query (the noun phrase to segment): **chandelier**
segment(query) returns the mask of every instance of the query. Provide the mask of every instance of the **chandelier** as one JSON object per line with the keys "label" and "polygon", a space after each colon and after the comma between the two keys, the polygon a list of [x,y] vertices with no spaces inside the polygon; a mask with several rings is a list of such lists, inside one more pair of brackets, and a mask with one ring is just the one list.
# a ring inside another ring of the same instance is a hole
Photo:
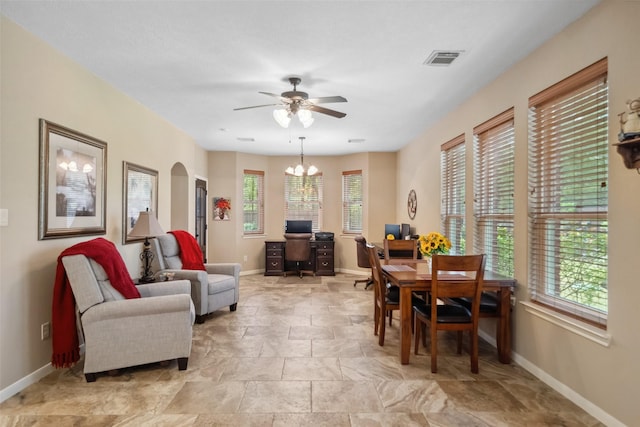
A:
{"label": "chandelier", "polygon": [[301,146],[300,161],[298,165],[294,166],[290,166],[284,171],[288,174],[296,176],[312,176],[319,172],[318,168],[313,165],[311,165],[306,168],[304,163],[303,146],[303,142],[306,137],[299,137]]}
{"label": "chandelier", "polygon": [[295,101],[289,104],[284,108],[275,109],[273,112],[273,116],[275,120],[278,124],[284,128],[288,127],[293,116],[297,115],[304,128],[308,128],[314,121],[310,110],[305,109],[301,109],[298,102]]}

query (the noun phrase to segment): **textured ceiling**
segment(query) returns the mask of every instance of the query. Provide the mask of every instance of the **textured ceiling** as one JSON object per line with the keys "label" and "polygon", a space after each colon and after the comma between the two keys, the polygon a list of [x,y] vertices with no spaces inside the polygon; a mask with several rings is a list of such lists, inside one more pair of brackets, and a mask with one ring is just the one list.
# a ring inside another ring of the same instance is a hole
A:
{"label": "textured ceiling", "polygon": [[[305,154],[332,155],[366,151],[397,151],[433,123],[594,6],[599,0],[327,1],[48,1],[0,1],[1,13],[188,133],[204,148],[271,155],[288,155],[299,151],[298,137],[305,136]],[[343,95],[349,102],[322,105],[348,114],[342,120],[314,113],[315,123],[306,130],[294,119],[287,130],[274,123],[271,107],[237,111],[233,108],[273,103],[274,99],[257,92],[279,93],[292,89],[286,78],[293,75],[303,78],[298,90],[307,91],[310,97]],[[448,68],[422,65],[433,50],[463,50],[463,54]],[[365,139],[363,143],[349,143],[348,139]]]}

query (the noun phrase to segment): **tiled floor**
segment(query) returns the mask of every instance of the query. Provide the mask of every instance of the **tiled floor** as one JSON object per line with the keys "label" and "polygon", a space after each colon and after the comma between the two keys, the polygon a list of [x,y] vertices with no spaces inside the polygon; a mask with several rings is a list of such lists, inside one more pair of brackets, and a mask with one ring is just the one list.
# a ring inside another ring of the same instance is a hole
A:
{"label": "tiled floor", "polygon": [[456,355],[450,337],[443,333],[440,339],[439,372],[431,375],[427,348],[403,367],[398,361],[398,321],[388,328],[384,347],[379,347],[373,334],[372,291],[353,287],[353,276],[339,274],[335,277],[266,277],[259,275],[242,277],[240,301],[237,312],[219,311],[203,324],[194,325],[193,347],[187,371],[178,371],[175,360],[168,366],[153,365],[124,369],[116,376],[100,375],[95,383],[85,383],[81,364],[69,370],[57,371],[0,405],[0,426],[304,426],[593,426],[602,424],[518,366],[498,364],[494,348],[481,342],[480,374],[470,374],[468,354]]}

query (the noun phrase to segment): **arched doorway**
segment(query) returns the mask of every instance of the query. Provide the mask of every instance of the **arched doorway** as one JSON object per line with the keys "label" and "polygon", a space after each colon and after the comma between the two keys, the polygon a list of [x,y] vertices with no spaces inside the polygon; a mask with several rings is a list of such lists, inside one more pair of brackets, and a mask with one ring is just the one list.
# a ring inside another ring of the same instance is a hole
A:
{"label": "arched doorway", "polygon": [[189,230],[189,180],[187,171],[184,165],[178,162],[171,168],[171,230]]}

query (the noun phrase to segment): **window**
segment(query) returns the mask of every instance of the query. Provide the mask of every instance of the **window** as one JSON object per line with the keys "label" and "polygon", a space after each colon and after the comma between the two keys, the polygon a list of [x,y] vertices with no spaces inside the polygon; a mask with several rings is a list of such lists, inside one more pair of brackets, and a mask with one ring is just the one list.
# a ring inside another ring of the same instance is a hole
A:
{"label": "window", "polygon": [[342,217],[343,227],[343,233],[362,233],[362,220],[363,216],[362,211],[363,207],[362,170],[355,170],[353,171],[346,171],[342,173],[343,201],[343,213]]}
{"label": "window", "polygon": [[607,59],[605,58],[529,99],[529,226],[530,258],[529,284],[533,300],[554,309],[604,327],[606,323],[608,304],[607,284],[608,266],[607,256],[608,214],[608,112]]}
{"label": "window", "polygon": [[514,277],[514,245],[513,241],[514,219],[514,126],[513,122],[514,110],[512,108],[474,128],[474,253],[486,253],[486,269],[510,277]]}
{"label": "window", "polygon": [[243,187],[243,214],[244,234],[264,234],[264,171],[244,170]]}
{"label": "window", "polygon": [[298,220],[312,220],[312,228],[314,232],[322,230],[322,210],[323,188],[323,178],[321,173],[311,176],[298,176],[285,174],[285,219]]}
{"label": "window", "polygon": [[459,136],[441,146],[441,226],[443,234],[451,241],[451,254],[465,254],[465,152],[464,135]]}

